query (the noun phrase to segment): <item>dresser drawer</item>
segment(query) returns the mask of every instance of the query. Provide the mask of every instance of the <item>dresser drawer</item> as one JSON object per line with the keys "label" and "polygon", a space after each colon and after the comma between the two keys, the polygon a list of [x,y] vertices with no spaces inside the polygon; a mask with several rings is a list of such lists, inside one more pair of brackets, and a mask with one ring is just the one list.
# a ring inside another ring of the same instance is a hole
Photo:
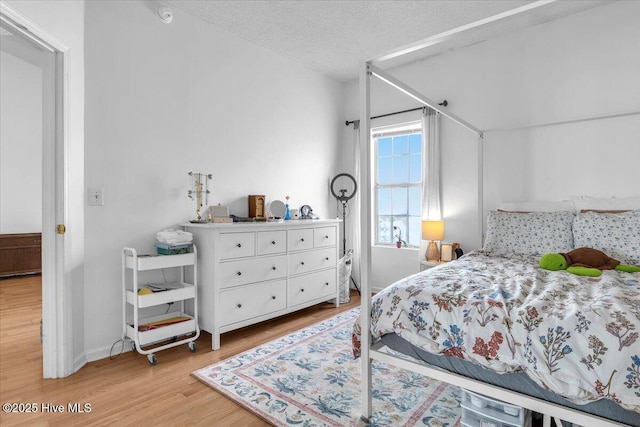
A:
{"label": "dresser drawer", "polygon": [[263,255],[285,253],[287,248],[286,231],[279,231],[257,232],[257,255]]}
{"label": "dresser drawer", "polygon": [[220,292],[220,320],[222,327],[253,318],[265,315],[269,313],[285,309],[287,307],[286,296],[287,284],[286,280],[277,280],[279,281],[266,282],[230,289]]}
{"label": "dresser drawer", "polygon": [[220,288],[222,289],[260,281],[266,281],[286,277],[287,273],[287,255],[278,256],[255,258],[224,262],[220,264]]}
{"label": "dresser drawer", "polygon": [[289,275],[294,275],[306,273],[325,268],[335,267],[337,265],[336,252],[335,248],[330,248],[326,249],[316,250],[297,253],[289,255]]}
{"label": "dresser drawer", "polygon": [[336,296],[336,269],[331,269],[292,278],[289,280],[288,295],[289,306],[296,306],[318,298],[325,297],[328,299]]}
{"label": "dresser drawer", "polygon": [[220,242],[219,247],[221,260],[226,259],[254,256],[256,252],[255,249],[255,232],[245,232],[241,233],[220,233]]}
{"label": "dresser drawer", "polygon": [[323,247],[336,246],[336,227],[323,227],[314,229],[314,247],[318,248]]}
{"label": "dresser drawer", "polygon": [[295,251],[309,249],[313,249],[313,242],[314,234],[313,229],[298,229],[296,230],[289,230],[288,232],[287,243],[288,251]]}

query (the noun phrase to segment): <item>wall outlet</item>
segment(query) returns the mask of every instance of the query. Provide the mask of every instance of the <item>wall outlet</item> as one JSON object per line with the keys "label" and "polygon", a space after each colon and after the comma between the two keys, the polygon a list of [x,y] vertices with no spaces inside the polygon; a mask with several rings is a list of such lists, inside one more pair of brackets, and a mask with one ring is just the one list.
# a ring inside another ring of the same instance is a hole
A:
{"label": "wall outlet", "polygon": [[88,191],[88,205],[91,206],[103,206],[104,204],[104,191],[103,189],[89,188]]}

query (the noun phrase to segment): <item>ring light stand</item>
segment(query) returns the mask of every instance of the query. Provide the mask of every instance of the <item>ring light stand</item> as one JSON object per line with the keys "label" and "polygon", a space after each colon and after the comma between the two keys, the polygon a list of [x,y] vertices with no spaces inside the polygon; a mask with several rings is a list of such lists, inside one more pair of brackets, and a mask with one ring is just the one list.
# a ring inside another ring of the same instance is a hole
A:
{"label": "ring light stand", "polygon": [[[351,175],[346,173],[342,173],[335,176],[332,180],[330,186],[332,195],[335,197],[338,202],[342,204],[343,236],[343,258],[346,254],[346,210],[348,201],[355,196],[357,189],[357,184],[355,178]],[[352,276],[350,278],[359,294],[361,296],[360,290]],[[348,194],[349,186],[344,184],[349,184],[349,180],[353,188]],[[348,187],[346,188],[339,188],[341,187]],[[345,183],[341,182],[348,181]],[[338,182],[339,178],[340,182]]]}

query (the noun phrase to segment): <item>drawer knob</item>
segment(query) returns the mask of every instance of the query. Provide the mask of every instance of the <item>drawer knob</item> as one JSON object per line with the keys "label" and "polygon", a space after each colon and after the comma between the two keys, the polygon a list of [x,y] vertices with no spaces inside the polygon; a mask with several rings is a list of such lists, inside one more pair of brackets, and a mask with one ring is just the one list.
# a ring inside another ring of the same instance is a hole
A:
{"label": "drawer knob", "polygon": [[327,239],[330,237],[327,235],[324,236],[326,240]]}
{"label": "drawer knob", "polygon": [[304,242],[304,238],[301,238],[301,241]]}
{"label": "drawer knob", "polygon": [[304,292],[304,288],[301,288],[301,292]]}
{"label": "drawer knob", "polygon": [[329,261],[329,257],[325,257],[325,260],[328,261]]}
{"label": "drawer knob", "polygon": [[304,260],[303,262],[302,260],[301,265],[305,265]]}
{"label": "drawer knob", "polygon": [[274,300],[276,299],[276,296],[273,296],[271,297],[273,301]]}
{"label": "drawer knob", "polygon": [[243,247],[242,246],[241,243],[238,243],[236,246],[239,248]]}
{"label": "drawer knob", "polygon": [[237,308],[241,308],[242,306],[242,304],[237,304]]}
{"label": "drawer knob", "polygon": [[329,284],[329,282],[325,282],[325,286],[328,286]]}
{"label": "drawer knob", "polygon": [[276,243],[275,239],[274,241],[271,242],[272,245],[275,245]]}
{"label": "drawer knob", "polygon": [[242,274],[239,270],[237,273],[238,276],[241,276]]}
{"label": "drawer knob", "polygon": [[274,265],[272,268],[273,272],[274,271],[277,269]]}

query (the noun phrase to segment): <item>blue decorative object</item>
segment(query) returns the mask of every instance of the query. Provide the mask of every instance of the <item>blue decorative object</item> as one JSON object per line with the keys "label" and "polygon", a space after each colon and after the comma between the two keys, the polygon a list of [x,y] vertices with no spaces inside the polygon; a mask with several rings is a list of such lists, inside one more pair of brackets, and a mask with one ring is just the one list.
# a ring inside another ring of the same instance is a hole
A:
{"label": "blue decorative object", "polygon": [[285,213],[284,220],[290,220],[291,218],[291,216],[288,202],[289,198],[289,196],[287,196],[284,198],[288,201],[287,202],[285,205],[285,209],[286,209]]}

